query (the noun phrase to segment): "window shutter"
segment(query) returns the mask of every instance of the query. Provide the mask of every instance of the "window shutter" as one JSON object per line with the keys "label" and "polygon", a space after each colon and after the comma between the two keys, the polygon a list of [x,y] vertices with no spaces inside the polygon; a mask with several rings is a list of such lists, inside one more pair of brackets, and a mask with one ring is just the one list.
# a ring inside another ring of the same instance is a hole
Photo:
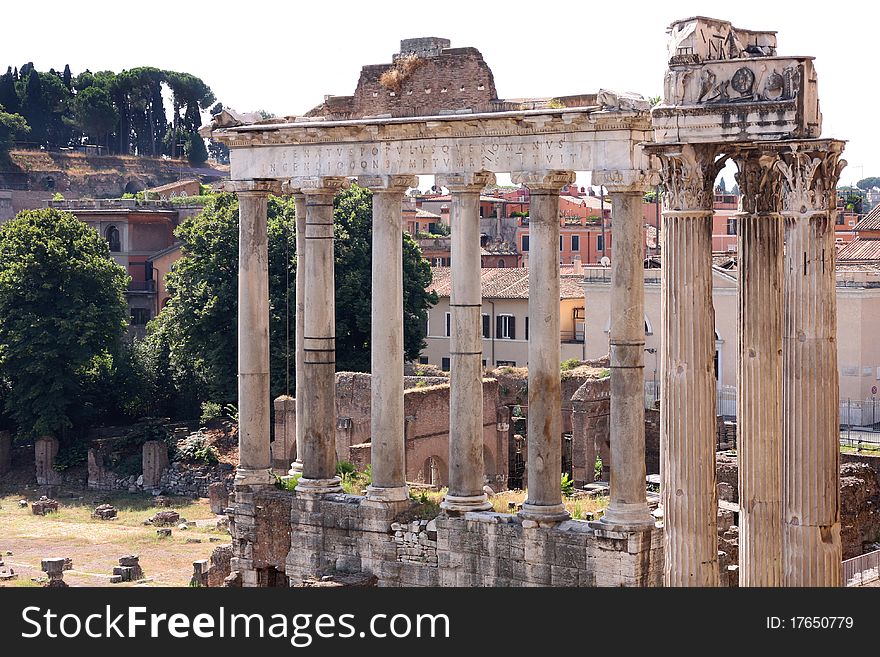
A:
{"label": "window shutter", "polygon": [[527,315],[525,318],[525,340],[529,340],[529,318]]}
{"label": "window shutter", "polygon": [[509,323],[510,339],[515,340],[516,338],[515,330],[516,320],[514,316],[509,316]]}
{"label": "window shutter", "polygon": [[451,336],[451,314],[447,312],[445,316],[446,323],[446,327],[445,332],[446,336]]}
{"label": "window shutter", "polygon": [[502,321],[502,316],[496,316],[496,338],[503,338]]}
{"label": "window shutter", "polygon": [[490,316],[483,313],[482,318],[482,338],[490,338]]}

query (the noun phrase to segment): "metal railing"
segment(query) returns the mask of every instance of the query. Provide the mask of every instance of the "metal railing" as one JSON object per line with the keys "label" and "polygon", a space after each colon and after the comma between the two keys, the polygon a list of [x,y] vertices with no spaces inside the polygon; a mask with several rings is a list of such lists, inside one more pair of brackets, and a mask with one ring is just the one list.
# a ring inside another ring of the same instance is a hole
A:
{"label": "metal railing", "polygon": [[846,560],[842,562],[843,575],[843,579],[845,586],[850,587],[861,586],[873,581],[880,579],[880,549]]}

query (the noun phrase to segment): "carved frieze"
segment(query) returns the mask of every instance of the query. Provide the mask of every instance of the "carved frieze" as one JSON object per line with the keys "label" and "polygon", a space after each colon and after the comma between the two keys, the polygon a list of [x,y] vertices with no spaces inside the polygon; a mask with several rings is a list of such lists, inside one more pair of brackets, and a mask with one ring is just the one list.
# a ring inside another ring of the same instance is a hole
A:
{"label": "carved frieze", "polygon": [[810,61],[776,57],[732,62],[728,61],[698,66],[676,67],[666,72],[664,88],[664,105],[697,105],[704,104],[789,101],[797,99],[802,89],[804,74],[812,72],[812,67],[805,64]]}
{"label": "carved frieze", "polygon": [[776,37],[774,32],[747,30],[735,27],[727,21],[702,17],[695,17],[673,23],[668,30],[669,36],[668,50],[671,65],[712,60],[724,60],[772,56],[776,54]]}
{"label": "carved frieze", "polygon": [[717,147],[709,144],[685,144],[675,149],[671,148],[655,151],[661,162],[661,178],[663,189],[664,209],[675,211],[711,211],[714,204],[714,184],[716,176],[726,162],[727,156],[719,155]]}

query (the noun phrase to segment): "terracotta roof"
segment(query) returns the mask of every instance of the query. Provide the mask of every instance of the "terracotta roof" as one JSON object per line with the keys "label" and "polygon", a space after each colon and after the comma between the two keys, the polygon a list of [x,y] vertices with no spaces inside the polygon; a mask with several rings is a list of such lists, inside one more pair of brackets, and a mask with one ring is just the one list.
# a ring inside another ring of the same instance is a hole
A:
{"label": "terracotta roof", "polygon": [[417,218],[440,218],[441,215],[424,210],[420,208],[415,212]]}
{"label": "terracotta roof", "polygon": [[850,261],[880,260],[880,240],[868,239],[855,239],[847,244],[838,251],[836,257],[837,262]]}
{"label": "terracotta roof", "polygon": [[861,220],[853,228],[854,231],[867,230],[880,230],[880,205],[877,205]]}
{"label": "terracotta roof", "polygon": [[[528,268],[481,268],[481,287],[482,297],[488,299],[529,299]],[[584,297],[584,292],[581,285],[584,279],[583,275],[561,274],[560,279],[560,299],[580,299]],[[433,280],[428,289],[436,292],[440,297],[449,297],[451,293],[451,267],[432,267]]]}

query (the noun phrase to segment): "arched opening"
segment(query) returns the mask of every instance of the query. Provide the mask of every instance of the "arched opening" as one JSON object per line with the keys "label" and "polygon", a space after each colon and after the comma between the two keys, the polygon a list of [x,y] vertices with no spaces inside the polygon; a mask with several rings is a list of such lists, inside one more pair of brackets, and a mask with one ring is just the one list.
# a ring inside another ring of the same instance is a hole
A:
{"label": "arched opening", "polygon": [[438,489],[446,485],[448,474],[445,462],[438,456],[434,455],[427,458],[424,462],[421,473],[426,484],[428,484]]}
{"label": "arched opening", "polygon": [[124,189],[125,193],[134,194],[143,190],[145,188],[138,181],[132,180],[127,183]]}
{"label": "arched opening", "polygon": [[121,244],[120,233],[115,225],[110,225],[105,231],[105,237],[108,241],[110,252],[121,252]]}

